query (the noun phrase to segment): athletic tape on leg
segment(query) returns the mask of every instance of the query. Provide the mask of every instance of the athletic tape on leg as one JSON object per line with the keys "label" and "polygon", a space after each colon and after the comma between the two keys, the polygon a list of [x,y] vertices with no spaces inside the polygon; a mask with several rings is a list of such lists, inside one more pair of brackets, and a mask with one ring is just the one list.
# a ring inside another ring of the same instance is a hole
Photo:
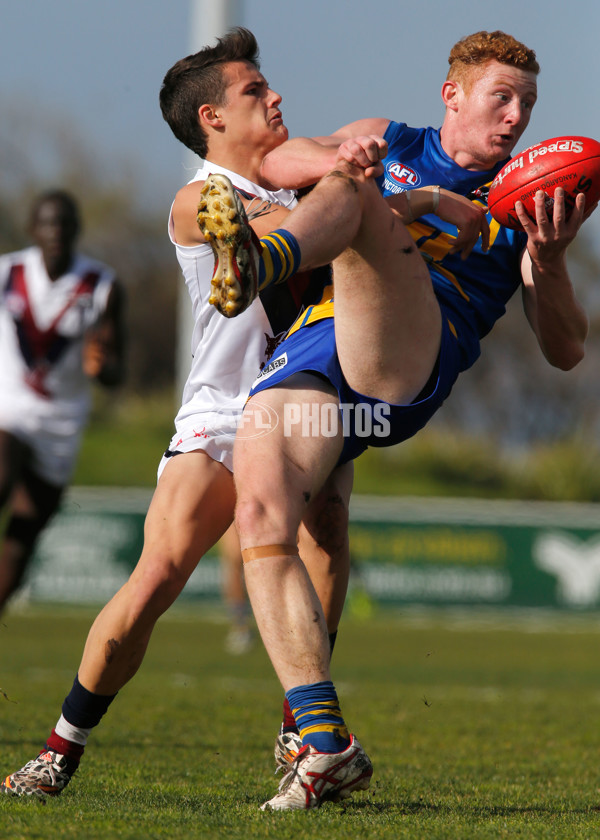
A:
{"label": "athletic tape on leg", "polygon": [[258,559],[262,559],[267,557],[284,556],[298,556],[298,549],[296,545],[288,544],[276,544],[270,545],[253,547],[241,550],[243,561],[245,563]]}

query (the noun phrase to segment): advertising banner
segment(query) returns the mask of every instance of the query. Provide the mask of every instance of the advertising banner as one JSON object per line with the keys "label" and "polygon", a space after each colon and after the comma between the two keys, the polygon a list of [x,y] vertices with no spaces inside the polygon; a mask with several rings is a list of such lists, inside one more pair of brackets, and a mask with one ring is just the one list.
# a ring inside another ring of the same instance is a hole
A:
{"label": "advertising banner", "polygon": [[[351,587],[384,604],[466,605],[557,608],[570,610],[595,609],[600,605],[600,505],[586,504],[495,501],[468,499],[365,497],[357,496],[352,499],[350,534],[352,569]],[[30,600],[77,603],[104,603],[127,579],[142,550],[144,517],[152,494],[148,490],[72,488],[61,509],[40,540],[23,595]],[[200,561],[180,598],[220,598],[221,574],[216,548]]]}

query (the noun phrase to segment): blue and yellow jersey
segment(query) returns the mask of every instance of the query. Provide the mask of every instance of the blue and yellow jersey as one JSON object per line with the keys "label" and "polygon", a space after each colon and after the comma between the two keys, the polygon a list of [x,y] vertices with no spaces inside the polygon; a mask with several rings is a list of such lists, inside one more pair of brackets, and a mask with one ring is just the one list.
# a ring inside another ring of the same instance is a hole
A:
{"label": "blue and yellow jersey", "polygon": [[[521,283],[520,257],[526,243],[525,234],[502,227],[487,213],[490,230],[490,250],[484,254],[479,241],[466,261],[456,254],[449,254],[457,235],[457,228],[432,214],[416,219],[408,228],[428,266],[435,291],[461,347],[463,370],[473,364],[480,352],[479,343],[505,311],[505,305]],[[390,122],[385,134],[389,152],[384,161],[384,173],[377,181],[384,197],[408,190],[434,184],[468,197],[487,210],[487,196],[490,183],[506,161],[499,163],[489,172],[465,170],[449,157],[441,146],[440,131],[432,128],[412,128],[402,123]],[[321,319],[333,316],[333,287],[326,286],[319,301],[302,313],[292,327],[290,333]]]}
{"label": "blue and yellow jersey", "polygon": [[298,317],[287,333],[288,336],[295,332],[299,329],[326,318],[332,318],[334,314],[333,284],[329,275],[329,281],[324,283],[320,293],[314,299],[314,303],[310,304],[306,308]]}
{"label": "blue and yellow jersey", "polygon": [[[427,263],[435,290],[462,348],[465,369],[479,356],[479,342],[505,312],[505,306],[521,283],[520,258],[526,243],[526,234],[500,226],[487,212],[487,219],[490,225],[490,250],[484,254],[479,241],[466,261],[457,254],[449,254],[457,235],[456,227],[431,214],[418,219],[409,226],[410,233]],[[446,154],[441,145],[440,131],[432,128],[411,128],[402,123],[391,122],[384,135],[388,145],[388,154],[384,161],[384,174],[377,180],[384,196],[419,187],[435,184],[472,199],[487,211],[487,196],[490,183],[506,161],[498,163],[492,170],[485,172],[464,169]]]}

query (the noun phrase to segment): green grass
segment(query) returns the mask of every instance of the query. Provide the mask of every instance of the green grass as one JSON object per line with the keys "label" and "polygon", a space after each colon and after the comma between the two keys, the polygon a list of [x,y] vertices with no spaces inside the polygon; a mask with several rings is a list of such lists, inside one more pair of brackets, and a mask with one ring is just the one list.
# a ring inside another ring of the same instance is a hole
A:
{"label": "green grass", "polygon": [[[174,608],[158,625],[144,665],[132,684],[117,698],[100,728],[94,733],[78,774],[62,796],[46,802],[0,799],[0,833],[3,838],[225,838],[255,838],[348,840],[352,838],[453,838],[539,838],[573,840],[598,837],[600,796],[598,789],[600,682],[597,665],[600,624],[591,617],[559,617],[547,623],[506,615],[462,617],[449,613],[377,612],[366,622],[349,615],[343,622],[334,659],[334,675],[345,716],[371,756],[375,769],[371,791],[353,796],[344,806],[329,804],[311,813],[264,814],[258,805],[276,791],[271,748],[279,720],[281,691],[260,645],[241,659],[222,654],[226,624],[197,617],[199,607]],[[92,617],[90,611],[30,607],[24,612],[7,612],[0,623],[2,649],[0,711],[1,774],[11,772],[33,756],[58,717]]]}
{"label": "green grass", "polygon": [[174,398],[170,391],[144,398],[121,395],[114,399],[104,394],[95,394],[96,402],[89,425],[85,431],[73,481],[74,484],[130,487],[153,487],[156,483],[156,476],[158,464],[175,431],[173,422],[175,414]]}

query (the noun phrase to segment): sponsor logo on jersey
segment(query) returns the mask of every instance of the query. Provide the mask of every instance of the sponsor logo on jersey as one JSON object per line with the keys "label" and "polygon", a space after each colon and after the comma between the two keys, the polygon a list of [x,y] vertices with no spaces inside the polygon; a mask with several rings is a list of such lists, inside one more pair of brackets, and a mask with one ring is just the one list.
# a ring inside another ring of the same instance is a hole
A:
{"label": "sponsor logo on jersey", "polygon": [[388,192],[395,193],[399,193],[417,187],[421,181],[419,173],[412,168],[398,161],[391,161],[386,164],[385,169],[385,187]]}
{"label": "sponsor logo on jersey", "polygon": [[[264,334],[266,342],[265,351],[265,356],[267,361],[272,357],[279,344],[281,344],[287,332],[283,331],[272,337],[265,333]],[[259,370],[263,370],[265,363],[262,363]]]}
{"label": "sponsor logo on jersey", "polygon": [[257,377],[252,387],[273,375],[281,368],[287,365],[288,360],[287,353],[284,353],[264,367]]}

